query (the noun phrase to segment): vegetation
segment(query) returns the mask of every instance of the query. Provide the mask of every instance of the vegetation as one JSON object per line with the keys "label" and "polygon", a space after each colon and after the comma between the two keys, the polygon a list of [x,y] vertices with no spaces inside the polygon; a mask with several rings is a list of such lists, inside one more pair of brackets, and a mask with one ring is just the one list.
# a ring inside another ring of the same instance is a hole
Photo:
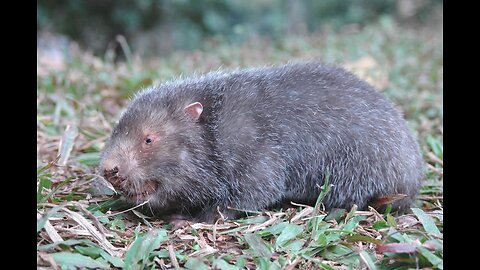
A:
{"label": "vegetation", "polygon": [[[321,33],[272,41],[260,38],[252,38],[242,44],[221,44],[211,39],[204,48],[188,52],[174,52],[167,57],[143,60],[129,50],[126,41],[122,46],[127,61],[115,63],[108,54],[97,57],[73,45],[68,47],[64,57],[53,58],[51,54],[39,52],[37,71],[37,155],[38,159],[37,182],[37,264],[41,266],[58,265],[63,269],[86,268],[161,269],[176,267],[188,269],[376,269],[443,268],[443,52],[441,24],[412,29],[400,27],[390,16],[383,16],[361,30],[351,29],[335,32],[327,30]],[[213,225],[195,224],[175,230],[162,221],[149,218],[96,184],[99,153],[114,124],[131,95],[140,88],[194,72],[205,72],[213,69],[283,63],[293,59],[316,59],[345,66],[373,84],[400,107],[419,140],[427,164],[427,176],[417,200],[409,213],[401,215],[387,211],[381,214],[373,209],[361,212],[354,208],[324,213],[320,199],[315,207],[300,205],[294,208],[252,214],[245,219],[221,221]]]}
{"label": "vegetation", "polygon": [[[117,35],[122,35],[129,41],[133,51],[142,50],[144,54],[160,55],[169,55],[173,50],[205,48],[205,39],[214,39],[218,42],[240,43],[256,36],[268,37],[277,41],[290,34],[300,35],[317,32],[327,28],[339,29],[343,26],[360,27],[386,15],[395,16],[402,20],[426,21],[430,13],[441,4],[441,0],[412,1],[408,0],[346,0],[342,1],[332,0],[305,0],[301,1],[289,0],[266,0],[246,2],[242,0],[179,0],[175,1],[161,0],[148,0],[126,1],[105,0],[101,1],[89,0],[82,1],[72,0],[59,1],[39,0],[37,4],[37,29],[58,32],[78,41],[100,55],[112,45]],[[122,51],[118,50],[118,55],[123,56]]]}

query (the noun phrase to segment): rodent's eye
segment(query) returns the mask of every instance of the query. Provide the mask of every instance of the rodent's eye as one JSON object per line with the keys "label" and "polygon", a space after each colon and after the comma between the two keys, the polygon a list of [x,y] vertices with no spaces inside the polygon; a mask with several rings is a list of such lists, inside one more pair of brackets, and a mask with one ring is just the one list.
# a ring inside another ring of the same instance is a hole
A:
{"label": "rodent's eye", "polygon": [[160,140],[161,137],[160,137],[158,133],[153,133],[149,132],[144,134],[143,140],[141,143],[141,144],[144,149],[148,149],[152,147],[157,144]]}

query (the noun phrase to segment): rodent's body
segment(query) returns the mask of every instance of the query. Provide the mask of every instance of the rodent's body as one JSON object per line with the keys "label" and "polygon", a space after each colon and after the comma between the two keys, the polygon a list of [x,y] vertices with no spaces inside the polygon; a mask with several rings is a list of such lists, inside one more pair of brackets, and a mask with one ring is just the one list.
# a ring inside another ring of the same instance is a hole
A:
{"label": "rodent's body", "polygon": [[[159,211],[187,215],[200,221],[213,221],[219,211],[231,218],[236,217],[236,212],[227,209],[262,210],[285,201],[315,203],[327,173],[333,186],[323,201],[327,208],[348,208],[355,204],[361,209],[377,197],[404,193],[407,197],[394,203],[394,208],[407,208],[416,196],[423,173],[423,163],[418,146],[401,116],[385,98],[369,85],[340,68],[316,63],[298,63],[277,67],[255,68],[228,73],[216,72],[169,83],[143,91],[135,97],[122,117],[102,155],[102,168],[106,173],[106,178],[136,203],[149,198],[151,207]],[[154,139],[146,146],[142,146],[148,136]]]}

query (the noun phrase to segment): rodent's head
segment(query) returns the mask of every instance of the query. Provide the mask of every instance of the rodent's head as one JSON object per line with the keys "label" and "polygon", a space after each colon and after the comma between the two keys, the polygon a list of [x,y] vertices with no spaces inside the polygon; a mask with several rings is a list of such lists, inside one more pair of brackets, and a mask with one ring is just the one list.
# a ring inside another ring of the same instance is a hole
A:
{"label": "rodent's head", "polygon": [[100,170],[106,179],[112,184],[115,189],[125,196],[128,200],[137,204],[148,200],[153,206],[165,207],[171,199],[175,197],[182,185],[182,176],[195,161],[195,146],[200,145],[195,140],[201,137],[198,122],[203,110],[202,104],[198,102],[180,104],[159,98],[154,93],[138,96],[129,106],[114,129],[101,155]]}

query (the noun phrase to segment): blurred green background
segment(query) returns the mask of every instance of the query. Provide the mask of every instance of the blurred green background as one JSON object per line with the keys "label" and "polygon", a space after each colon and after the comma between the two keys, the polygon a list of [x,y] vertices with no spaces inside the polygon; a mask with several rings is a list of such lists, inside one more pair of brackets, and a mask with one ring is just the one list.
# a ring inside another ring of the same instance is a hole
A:
{"label": "blurred green background", "polygon": [[259,0],[255,1],[235,0],[138,0],[134,1],[96,0],[67,0],[63,1],[47,0],[38,0],[37,5],[37,35],[47,32],[60,34],[79,43],[82,47],[90,50],[98,56],[113,48],[117,56],[122,57],[122,52],[115,38],[119,35],[123,36],[132,50],[144,56],[157,56],[166,55],[175,50],[205,49],[207,39],[219,43],[240,43],[256,37],[266,38],[275,42],[288,36],[305,35],[328,30],[339,31],[347,29],[360,29],[367,24],[387,16],[402,24],[412,26],[428,22],[431,14],[437,12],[444,2],[438,0],[316,0]]}

